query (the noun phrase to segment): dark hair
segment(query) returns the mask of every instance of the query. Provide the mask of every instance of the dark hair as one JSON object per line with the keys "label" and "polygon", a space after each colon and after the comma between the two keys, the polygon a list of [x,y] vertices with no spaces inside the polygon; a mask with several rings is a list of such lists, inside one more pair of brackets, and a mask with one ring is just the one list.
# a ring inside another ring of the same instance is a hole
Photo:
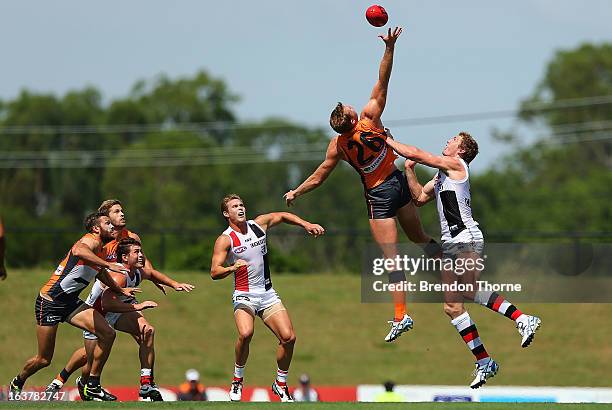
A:
{"label": "dark hair", "polygon": [[121,239],[118,244],[116,254],[117,262],[120,263],[122,262],[122,256],[128,254],[130,251],[131,247],[135,245],[137,246],[141,246],[141,243],[137,240],[133,238],[129,237],[127,238]]}
{"label": "dark hair", "polygon": [[344,105],[339,101],[337,105],[330,115],[330,126],[337,132],[341,134],[348,132],[353,128],[351,121],[351,116],[347,115],[344,111]]}
{"label": "dark hair", "polygon": [[109,199],[104,201],[103,201],[101,205],[99,206],[98,211],[99,212],[107,216],[109,215],[110,208],[115,205],[122,205],[120,201],[116,199]]}
{"label": "dark hair", "polygon": [[463,152],[458,155],[463,159],[468,163],[469,163],[475,158],[478,153],[478,145],[474,138],[470,134],[466,132],[461,132],[457,135],[463,137],[459,146],[459,149],[463,150]]}
{"label": "dark hair", "polygon": [[104,214],[99,212],[94,212],[88,215],[87,215],[84,221],[84,227],[87,233],[92,233],[94,227],[99,226],[100,226],[99,220],[101,217],[108,216]]}
{"label": "dark hair", "polygon": [[229,201],[236,199],[240,200],[240,201],[244,202],[240,196],[236,194],[230,194],[226,196],[222,199],[221,206],[221,213],[228,211],[228,205]]}

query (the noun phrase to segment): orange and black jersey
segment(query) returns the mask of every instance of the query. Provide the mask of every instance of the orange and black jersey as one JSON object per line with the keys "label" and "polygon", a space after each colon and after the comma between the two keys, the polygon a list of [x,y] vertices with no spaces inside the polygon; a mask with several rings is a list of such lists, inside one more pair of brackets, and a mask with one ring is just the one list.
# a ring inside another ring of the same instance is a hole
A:
{"label": "orange and black jersey", "polygon": [[354,129],[347,133],[339,135],[338,140],[338,145],[348,163],[355,168],[360,175],[365,189],[369,190],[379,185],[387,179],[391,174],[397,170],[393,162],[397,157],[393,150],[388,147],[386,143],[387,135],[385,131],[376,127],[374,123],[370,119],[362,118]]}
{"label": "orange and black jersey", "polygon": [[116,254],[118,245],[120,240],[130,237],[135,234],[130,231],[124,227],[119,233],[118,237],[104,245],[102,252],[102,259],[103,259],[109,262],[117,262],[117,256]]}
{"label": "orange and black jersey", "polygon": [[[46,284],[40,289],[40,294],[48,297],[52,299],[64,299],[77,298],[81,291],[88,286],[91,281],[95,278],[101,267],[83,260],[73,254],[73,246]],[[97,256],[102,257],[102,249],[101,244],[93,251]],[[95,238],[93,234],[87,233],[80,240],[89,236]]]}

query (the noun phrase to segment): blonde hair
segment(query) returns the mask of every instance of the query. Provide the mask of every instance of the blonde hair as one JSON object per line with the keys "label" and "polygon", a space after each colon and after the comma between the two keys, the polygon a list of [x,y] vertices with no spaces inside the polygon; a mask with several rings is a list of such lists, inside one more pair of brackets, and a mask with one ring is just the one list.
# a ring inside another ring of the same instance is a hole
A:
{"label": "blonde hair", "polygon": [[115,205],[122,205],[120,201],[116,199],[109,199],[104,201],[103,201],[101,205],[99,206],[98,211],[99,212],[107,216],[109,215],[110,208]]}
{"label": "blonde hair", "polygon": [[229,211],[228,210],[228,205],[229,201],[236,199],[237,199],[243,202],[242,199],[239,195],[235,194],[230,194],[226,196],[222,199],[221,206],[221,213]]}

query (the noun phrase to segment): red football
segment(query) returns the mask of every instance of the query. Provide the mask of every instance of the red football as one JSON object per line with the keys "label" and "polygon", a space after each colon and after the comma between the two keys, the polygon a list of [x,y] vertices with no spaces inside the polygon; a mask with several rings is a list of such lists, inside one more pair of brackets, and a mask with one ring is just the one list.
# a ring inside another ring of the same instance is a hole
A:
{"label": "red football", "polygon": [[371,5],[366,11],[366,18],[368,22],[372,25],[376,27],[382,27],[387,23],[388,19],[388,14],[382,6],[378,5]]}

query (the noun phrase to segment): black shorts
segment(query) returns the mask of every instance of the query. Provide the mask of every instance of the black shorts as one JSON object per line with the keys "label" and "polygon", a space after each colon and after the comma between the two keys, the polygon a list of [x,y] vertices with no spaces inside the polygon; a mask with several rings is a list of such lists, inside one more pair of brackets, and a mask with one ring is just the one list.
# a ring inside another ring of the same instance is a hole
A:
{"label": "black shorts", "polygon": [[367,204],[369,219],[377,219],[392,218],[396,216],[398,209],[408,204],[411,200],[411,196],[405,175],[401,171],[396,170],[381,184],[371,189],[365,191],[365,195]]}
{"label": "black shorts", "polygon": [[83,301],[77,298],[72,298],[68,300],[57,301],[59,300],[50,301],[44,298],[39,295],[36,300],[35,305],[35,315],[37,324],[43,326],[53,326],[65,321],[70,317],[73,312],[81,307],[84,303]]}

